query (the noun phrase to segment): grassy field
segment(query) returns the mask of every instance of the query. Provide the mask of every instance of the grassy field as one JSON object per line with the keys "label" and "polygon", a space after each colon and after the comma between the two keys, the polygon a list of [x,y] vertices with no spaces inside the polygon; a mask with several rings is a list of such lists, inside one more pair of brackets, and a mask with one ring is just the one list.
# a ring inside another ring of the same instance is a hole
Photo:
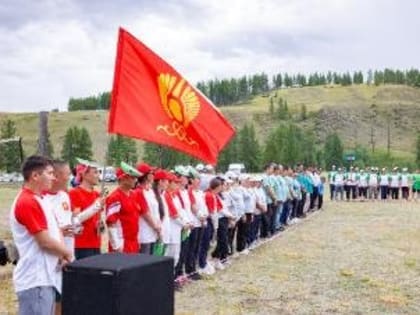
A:
{"label": "grassy field", "polygon": [[[181,293],[176,294],[176,315],[235,314],[407,314],[420,314],[420,203],[409,202],[341,203],[326,201],[325,210],[311,216],[300,224],[293,226],[274,240],[259,247],[249,255],[236,259],[230,267],[210,278],[186,286]],[[11,288],[10,279],[2,278],[0,272],[0,314],[14,314],[16,309],[16,300]],[[9,203],[15,192],[0,188],[3,196],[0,205],[0,223],[7,217]],[[3,235],[9,234],[3,230]],[[0,268],[4,275],[4,269]]]}
{"label": "grassy field", "polygon": [[[296,122],[303,127],[312,130],[321,142],[330,131],[337,131],[344,141],[347,147],[352,147],[357,143],[368,146],[370,140],[369,136],[372,124],[375,130],[375,140],[377,148],[386,148],[388,117],[391,130],[391,149],[394,154],[411,158],[414,156],[414,141],[420,118],[420,89],[406,86],[383,85],[379,86],[355,85],[346,87],[338,86],[293,88],[274,91],[268,96],[258,96],[246,102],[231,106],[222,107],[221,110],[236,127],[240,127],[246,122],[254,122],[260,140],[264,141],[269,132],[279,124],[278,120],[270,119],[269,112],[270,96],[275,100],[281,97],[288,101],[289,109],[295,119],[299,117],[302,105],[306,105],[308,112],[308,119]],[[95,159],[103,162],[108,138],[106,133],[107,111],[83,111],[74,112],[51,113],[49,119],[49,131],[56,155],[60,155],[63,140],[66,129],[71,126],[83,126],[87,128],[92,139]],[[9,118],[15,121],[17,125],[18,134],[23,137],[24,150],[28,155],[36,151],[38,132],[38,114],[33,113],[17,114],[0,113],[0,122],[4,119]],[[141,155],[143,143],[138,140],[138,150]],[[377,116],[373,119],[370,118],[373,113]]]}

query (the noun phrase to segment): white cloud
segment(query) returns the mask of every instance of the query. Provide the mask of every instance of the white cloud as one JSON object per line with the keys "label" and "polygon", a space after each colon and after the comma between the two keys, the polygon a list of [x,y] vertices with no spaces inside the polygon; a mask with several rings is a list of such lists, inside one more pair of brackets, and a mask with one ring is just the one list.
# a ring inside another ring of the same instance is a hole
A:
{"label": "white cloud", "polygon": [[228,77],[264,71],[270,73],[281,71],[296,72],[325,71],[330,69],[340,71],[387,67],[405,68],[420,66],[418,56],[420,45],[417,33],[420,23],[416,15],[420,8],[417,1],[308,0],[294,1],[261,0],[208,1],[191,0],[187,1],[89,1],[75,0],[13,1],[0,2],[0,111],[32,111],[56,108],[65,109],[69,98],[94,94],[111,89],[118,26],[124,26],[193,82],[217,77]]}

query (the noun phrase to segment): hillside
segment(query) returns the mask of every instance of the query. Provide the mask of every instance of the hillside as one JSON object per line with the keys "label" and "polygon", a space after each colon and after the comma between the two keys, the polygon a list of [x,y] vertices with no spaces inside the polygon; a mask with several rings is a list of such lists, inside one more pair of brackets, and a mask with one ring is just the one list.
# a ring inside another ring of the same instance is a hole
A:
{"label": "hillside", "polygon": [[[312,129],[321,144],[327,133],[337,131],[344,141],[346,147],[351,148],[357,143],[368,146],[370,141],[371,126],[374,125],[376,148],[386,149],[387,141],[388,120],[391,132],[391,149],[394,154],[403,157],[414,157],[414,142],[416,130],[420,130],[420,89],[399,85],[368,86],[364,85],[353,85],[345,87],[339,86],[292,88],[273,91],[268,95],[258,96],[247,102],[231,106],[221,108],[222,111],[235,126],[239,127],[246,122],[254,121],[260,140],[264,140],[266,136],[279,122],[269,116],[269,105],[271,96],[274,100],[281,98],[287,100],[289,110],[301,126]],[[102,161],[105,155],[107,139],[106,129],[107,117],[107,111],[81,111],[79,112],[68,112],[50,113],[49,120],[49,129],[56,156],[60,153],[65,132],[68,127],[76,125],[86,127],[91,135],[94,146],[94,154],[97,161]],[[23,137],[24,149],[27,155],[35,152],[38,133],[38,113],[17,114],[0,113],[0,121],[7,118],[15,120],[19,135]],[[303,121],[299,120],[301,108],[304,104],[307,109],[307,119]],[[138,141],[138,148],[141,153],[142,142]]]}

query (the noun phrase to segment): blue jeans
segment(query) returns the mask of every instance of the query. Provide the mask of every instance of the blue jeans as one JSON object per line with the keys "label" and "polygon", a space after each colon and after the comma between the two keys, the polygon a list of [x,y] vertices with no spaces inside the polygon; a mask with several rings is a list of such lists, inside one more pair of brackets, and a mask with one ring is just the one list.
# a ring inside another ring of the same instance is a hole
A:
{"label": "blue jeans", "polygon": [[56,291],[54,287],[50,286],[41,286],[28,289],[23,291],[17,292],[19,308],[18,315],[53,315],[55,311],[55,299]]}
{"label": "blue jeans", "polygon": [[289,216],[290,208],[289,201],[287,201],[283,204],[282,209],[282,210],[280,218],[280,222],[282,225],[286,225],[287,224],[287,220]]}
{"label": "blue jeans", "polygon": [[284,203],[280,203],[277,207],[275,214],[274,223],[275,228],[276,230],[279,229],[282,223],[281,222],[281,217],[284,206]]}
{"label": "blue jeans", "polygon": [[200,244],[199,253],[199,266],[200,268],[204,268],[206,266],[207,262],[207,257],[210,245],[211,240],[213,237],[214,229],[212,221],[209,217],[207,220],[207,225],[203,230]]}

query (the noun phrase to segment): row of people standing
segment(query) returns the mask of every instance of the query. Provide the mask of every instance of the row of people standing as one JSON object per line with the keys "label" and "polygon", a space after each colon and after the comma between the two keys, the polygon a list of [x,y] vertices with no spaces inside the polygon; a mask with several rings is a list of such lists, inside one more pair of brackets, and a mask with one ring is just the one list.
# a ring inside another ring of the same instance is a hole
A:
{"label": "row of people standing", "polygon": [[[101,254],[102,233],[106,230],[108,234],[108,252],[139,253],[171,256],[174,260],[174,277],[178,285],[186,279],[199,280],[202,274],[212,274],[217,269],[224,269],[231,255],[246,254],[256,246],[261,239],[269,238],[302,218],[309,212],[322,207],[323,183],[318,173],[311,169],[304,170],[302,165],[295,169],[271,163],[265,167],[264,175],[251,175],[228,173],[217,176],[211,172],[201,173],[192,167],[178,166],[171,172],[141,163],[134,168],[124,163],[116,171],[118,186],[109,194],[95,189],[99,182],[98,164],[86,161],[77,166],[76,179],[77,187],[67,190],[71,173],[67,162],[54,161],[38,156],[31,156],[23,164],[24,186],[13,204],[11,214],[11,229],[20,257],[14,273],[14,281],[20,308],[30,315],[34,305],[44,310],[43,314],[50,314],[52,303],[61,299],[61,266],[73,260]],[[47,291],[45,295],[37,295],[39,288]]]}
{"label": "row of people standing", "polygon": [[342,167],[337,168],[332,165],[332,170],[329,172],[328,177],[330,185],[330,199],[333,200],[379,200],[386,200],[390,199],[397,200],[401,198],[407,200],[411,199],[418,200],[420,193],[420,172],[418,171],[414,174],[409,174],[407,168],[403,168],[401,171],[396,167],[389,173],[385,167],[381,169],[374,167],[364,169],[360,169],[356,167],[350,167],[348,172]]}

